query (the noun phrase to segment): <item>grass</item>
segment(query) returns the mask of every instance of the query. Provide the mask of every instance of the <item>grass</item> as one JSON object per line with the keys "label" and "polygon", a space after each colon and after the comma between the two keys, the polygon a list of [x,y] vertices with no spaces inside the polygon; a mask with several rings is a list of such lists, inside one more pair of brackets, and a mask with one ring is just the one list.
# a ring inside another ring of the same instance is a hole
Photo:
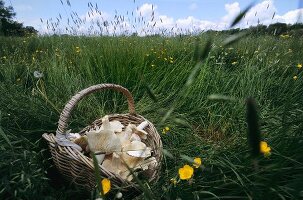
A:
{"label": "grass", "polygon": [[[62,180],[55,170],[45,141],[41,139],[41,134],[55,132],[60,113],[67,101],[78,91],[92,85],[102,83],[116,83],[128,88],[134,96],[137,112],[153,122],[160,134],[165,126],[171,127],[168,134],[161,134],[164,147],[173,157],[165,157],[159,182],[150,184],[155,198],[174,199],[203,199],[297,199],[302,198],[303,165],[302,138],[303,111],[302,106],[303,81],[302,70],[296,67],[298,63],[302,63],[302,40],[293,37],[285,39],[280,37],[250,35],[229,46],[222,46],[228,35],[221,33],[205,33],[198,36],[167,37],[152,36],[148,37],[78,37],[64,36],[16,38],[0,38],[0,95],[1,120],[0,125],[0,169],[1,173],[0,192],[1,199],[91,199],[91,195],[82,192]],[[110,113],[127,113],[127,103],[122,95],[111,92],[103,92],[84,98],[73,112],[70,127],[74,130],[80,130],[95,119]],[[254,167],[247,138],[247,132],[245,100],[250,96],[256,100],[260,116],[261,136],[272,147],[272,155],[268,158],[258,157],[259,169]],[[188,162],[182,155],[202,158],[203,167],[195,171],[194,178],[190,181],[181,181],[174,187],[169,180],[178,175],[178,169]],[[187,86],[188,78],[196,64],[194,57],[197,37],[201,47],[206,46],[208,38],[212,38],[213,42],[209,54],[201,64]],[[34,77],[34,71],[43,72],[43,77],[39,79]],[[163,124],[163,118],[171,108],[171,112]],[[297,74],[298,80],[292,79]]]}

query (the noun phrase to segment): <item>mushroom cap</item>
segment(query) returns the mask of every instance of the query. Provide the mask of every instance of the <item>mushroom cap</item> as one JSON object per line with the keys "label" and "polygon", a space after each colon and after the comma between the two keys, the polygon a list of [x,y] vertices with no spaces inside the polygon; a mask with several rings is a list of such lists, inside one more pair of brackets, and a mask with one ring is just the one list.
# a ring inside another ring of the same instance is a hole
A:
{"label": "mushroom cap", "polygon": [[128,145],[123,148],[123,151],[127,153],[129,155],[134,157],[138,157],[145,158],[151,156],[151,148],[146,146],[143,142],[134,140]]}
{"label": "mushroom cap", "polygon": [[130,140],[130,138],[132,134],[131,124],[129,124],[124,131],[116,133],[116,134],[119,138],[121,142],[122,143],[123,143]]}
{"label": "mushroom cap", "polygon": [[147,137],[148,133],[146,131],[139,129],[136,128],[134,131],[134,133],[136,133],[139,137],[143,139],[147,139]]}
{"label": "mushroom cap", "polygon": [[86,135],[82,136],[81,137],[74,140],[74,143],[79,145],[82,149],[83,150],[85,151],[87,146],[88,146],[88,140]]}
{"label": "mushroom cap", "polygon": [[78,133],[67,133],[66,136],[69,140],[74,141],[81,137],[82,136]]}
{"label": "mushroom cap", "polygon": [[88,139],[88,143],[90,151],[94,152],[98,151],[103,152],[109,154],[107,153],[117,152],[121,151],[121,143],[119,138],[112,132],[108,130],[103,130],[99,132],[94,131],[88,132],[86,134]]}
{"label": "mushroom cap", "polygon": [[122,162],[121,161],[120,156],[118,154],[114,153],[110,155],[105,157],[104,162],[103,160],[102,167],[103,167],[109,171],[115,174],[120,174],[121,170],[125,170]]}
{"label": "mushroom cap", "polygon": [[121,122],[116,120],[110,121],[109,122],[109,117],[110,116],[106,115],[102,118],[102,124],[100,128],[101,130],[110,129],[114,131],[115,132],[121,132],[124,127],[124,126]]}
{"label": "mushroom cap", "polygon": [[98,164],[101,164],[103,161],[105,157],[105,154],[97,154],[99,155],[95,155],[95,156],[97,160]]}
{"label": "mushroom cap", "polygon": [[146,121],[144,121],[138,125],[137,128],[137,129],[141,129],[142,130],[148,126],[148,122]]}
{"label": "mushroom cap", "polygon": [[114,132],[114,131],[111,126],[108,119],[108,116],[105,116],[102,120],[104,127],[102,131],[101,128],[95,130],[91,130],[87,132],[86,133],[88,139],[88,143],[90,150],[94,152],[99,151],[103,152],[107,154],[114,152],[120,152],[122,147],[121,142],[117,135]]}
{"label": "mushroom cap", "polygon": [[140,141],[141,143],[141,139],[137,134],[133,133],[130,138],[131,143],[133,141]]}

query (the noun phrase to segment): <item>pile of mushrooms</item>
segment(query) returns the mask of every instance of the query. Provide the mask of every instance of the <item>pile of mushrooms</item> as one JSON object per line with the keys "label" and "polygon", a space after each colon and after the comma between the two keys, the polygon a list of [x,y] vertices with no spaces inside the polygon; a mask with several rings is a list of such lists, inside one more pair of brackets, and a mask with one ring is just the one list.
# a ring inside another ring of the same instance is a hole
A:
{"label": "pile of mushrooms", "polygon": [[148,122],[144,121],[138,126],[130,123],[123,131],[124,126],[121,122],[116,120],[110,121],[107,115],[102,118],[102,123],[101,127],[95,127],[90,129],[82,136],[76,133],[77,134],[70,135],[70,139],[81,147],[84,152],[93,152],[96,156],[98,162],[102,167],[126,180],[131,181],[133,176],[129,169],[129,167],[133,171],[141,170],[143,171],[156,166],[157,162],[155,158],[151,156],[151,148],[146,146],[146,144],[142,141],[146,140],[148,133],[143,129],[148,126]]}

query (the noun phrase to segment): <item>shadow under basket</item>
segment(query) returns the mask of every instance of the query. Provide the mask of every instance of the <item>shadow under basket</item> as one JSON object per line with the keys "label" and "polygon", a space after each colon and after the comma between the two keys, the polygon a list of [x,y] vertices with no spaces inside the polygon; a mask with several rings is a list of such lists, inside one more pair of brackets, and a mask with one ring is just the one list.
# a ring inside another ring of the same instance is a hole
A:
{"label": "shadow under basket", "polygon": [[[68,120],[70,117],[71,112],[78,102],[84,97],[94,92],[110,89],[120,92],[127,98],[128,103],[129,113],[125,114],[112,114],[108,115],[110,121],[114,120],[118,120],[126,127],[129,123],[137,125],[144,121],[148,121],[148,125],[144,130],[148,133],[147,138],[144,142],[146,145],[152,149],[152,156],[154,156],[157,161],[157,165],[152,168],[139,172],[138,178],[142,177],[149,182],[157,181],[160,172],[162,156],[162,144],[160,136],[153,124],[142,116],[136,114],[133,97],[129,91],[121,86],[113,84],[98,84],[87,88],[74,95],[64,108],[60,116],[56,133],[57,135],[44,133],[42,137],[48,141],[48,145],[55,165],[59,171],[65,178],[69,182],[75,184],[88,191],[93,191],[96,187],[96,180],[93,159],[71,145],[64,145],[59,141],[66,137],[65,136]],[[106,169],[99,164],[99,171],[102,178],[108,178],[111,182],[113,189],[118,188],[125,192],[131,192],[140,191],[140,189],[134,178],[133,181],[128,181],[122,178],[118,175],[111,172]],[[95,126],[102,126],[102,119],[97,119],[89,126],[88,126],[78,133],[82,136],[85,132],[85,131]]]}

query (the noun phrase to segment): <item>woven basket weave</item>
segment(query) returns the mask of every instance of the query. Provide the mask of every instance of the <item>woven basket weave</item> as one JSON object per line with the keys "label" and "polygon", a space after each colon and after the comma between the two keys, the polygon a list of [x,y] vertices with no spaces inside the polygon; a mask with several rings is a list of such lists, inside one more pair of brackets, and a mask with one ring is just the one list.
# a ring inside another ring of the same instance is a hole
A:
{"label": "woven basket weave", "polygon": [[[144,121],[148,121],[148,125],[144,130],[148,133],[147,138],[144,142],[146,145],[152,149],[152,155],[156,158],[158,165],[154,168],[143,171],[145,177],[147,177],[149,182],[157,180],[159,176],[160,166],[162,155],[162,144],[161,139],[154,125],[146,119],[135,112],[135,107],[133,97],[129,91],[121,86],[112,84],[99,84],[87,88],[74,95],[71,99],[65,106],[60,116],[56,133],[56,135],[44,133],[42,137],[47,140],[54,163],[60,172],[68,181],[77,185],[89,191],[93,190],[96,186],[96,182],[93,162],[92,158],[88,157],[72,146],[63,146],[58,143],[59,136],[64,136],[72,110],[82,98],[94,92],[110,89],[120,92],[127,98],[128,103],[129,113],[125,114],[114,114],[108,115],[110,120],[119,120],[125,127],[130,123],[137,125]],[[105,177],[111,180],[112,186],[122,187],[122,190],[127,191],[135,189],[138,190],[137,184],[134,182],[127,181],[123,179],[118,175],[112,173],[99,165],[100,172],[102,177]],[[101,126],[102,122],[102,119],[98,119],[89,126],[88,126],[78,133],[84,134],[86,130],[96,125]]]}

